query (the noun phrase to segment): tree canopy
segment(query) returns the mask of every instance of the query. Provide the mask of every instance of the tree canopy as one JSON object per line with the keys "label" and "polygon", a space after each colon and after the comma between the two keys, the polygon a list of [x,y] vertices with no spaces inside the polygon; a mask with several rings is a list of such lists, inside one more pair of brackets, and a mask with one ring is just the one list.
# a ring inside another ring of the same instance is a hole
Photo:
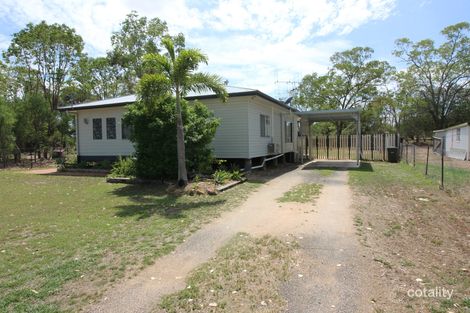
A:
{"label": "tree canopy", "polygon": [[[377,95],[379,91],[378,87],[383,84],[385,79],[392,71],[391,65],[384,61],[372,60],[373,49],[366,47],[357,47],[350,50],[336,53],[330,58],[331,67],[325,75],[319,75],[316,73],[306,75],[298,87],[295,101],[301,108],[316,109],[347,109],[364,107]],[[338,122],[336,125],[338,135],[342,132],[344,123]]]}
{"label": "tree canopy", "polygon": [[146,17],[139,17],[136,11],[132,11],[121,24],[121,28],[112,34],[111,38],[112,48],[108,55],[111,65],[115,66],[119,66],[122,72],[122,77],[125,87],[125,92],[130,93],[135,92],[135,87],[137,86],[138,80],[143,74],[143,56],[151,53],[158,54],[162,48],[161,41],[163,37],[168,35],[167,23],[157,18],[149,19]]}
{"label": "tree canopy", "polygon": [[8,62],[21,68],[26,76],[28,81],[32,84],[24,93],[30,92],[37,93],[41,91],[50,104],[52,109],[57,109],[59,102],[61,89],[75,64],[80,60],[84,44],[81,36],[77,35],[74,29],[64,24],[54,24],[50,25],[43,21],[37,25],[30,23],[24,29],[14,34],[10,45],[4,55],[5,58]]}
{"label": "tree canopy", "polygon": [[470,39],[468,36],[470,29],[470,23],[463,22],[444,28],[441,33],[445,40],[440,46],[436,46],[433,40],[427,39],[416,42],[414,42],[407,38],[403,38],[396,41],[397,48],[394,52],[395,55],[405,61],[408,66],[407,71],[412,81],[413,88],[419,92],[419,96],[424,100],[426,110],[431,116],[436,128],[443,128],[448,126],[448,117],[455,110],[458,105],[467,101],[470,93]]}

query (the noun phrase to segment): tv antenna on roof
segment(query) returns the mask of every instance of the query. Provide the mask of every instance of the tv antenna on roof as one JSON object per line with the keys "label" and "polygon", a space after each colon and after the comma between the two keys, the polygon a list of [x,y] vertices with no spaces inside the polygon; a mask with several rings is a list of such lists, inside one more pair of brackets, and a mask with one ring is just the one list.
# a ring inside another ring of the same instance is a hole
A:
{"label": "tv antenna on roof", "polygon": [[[275,82],[276,86],[278,86],[277,91],[278,89],[278,98],[283,100],[285,99],[293,96],[295,91],[297,90],[298,86],[301,83],[298,81],[293,81],[289,80],[285,81],[277,80]],[[286,89],[282,91],[283,94],[281,98],[281,92],[279,88],[279,85],[282,84],[286,86]]]}

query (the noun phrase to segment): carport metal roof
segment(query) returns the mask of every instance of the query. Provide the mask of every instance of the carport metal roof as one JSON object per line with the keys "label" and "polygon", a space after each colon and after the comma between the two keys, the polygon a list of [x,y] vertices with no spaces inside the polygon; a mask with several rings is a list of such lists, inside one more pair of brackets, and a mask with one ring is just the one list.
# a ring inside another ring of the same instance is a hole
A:
{"label": "carport metal roof", "polygon": [[360,123],[360,109],[345,109],[343,110],[316,110],[300,112],[296,113],[301,117],[306,119],[310,122],[331,121],[343,121],[352,120],[356,121]]}
{"label": "carport metal roof", "polygon": [[[357,154],[356,166],[360,166],[360,158],[362,142],[361,137],[361,128],[360,109],[345,109],[343,110],[314,110],[310,111],[298,112],[297,113],[301,118],[301,120],[308,122],[308,127],[312,123],[316,122],[329,121],[333,122],[338,121],[351,121],[351,120],[356,122],[356,132],[358,140],[356,146],[356,156]],[[309,138],[310,136],[310,130],[309,132]],[[310,129],[310,127],[307,128]]]}

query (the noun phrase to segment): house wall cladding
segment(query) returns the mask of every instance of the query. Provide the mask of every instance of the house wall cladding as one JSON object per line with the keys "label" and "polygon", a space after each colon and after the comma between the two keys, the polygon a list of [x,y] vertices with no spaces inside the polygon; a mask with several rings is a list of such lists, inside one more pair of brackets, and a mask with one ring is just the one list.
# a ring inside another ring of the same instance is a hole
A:
{"label": "house wall cladding", "polygon": [[[257,96],[243,96],[231,97],[226,103],[222,103],[220,99],[212,98],[199,100],[209,107],[220,121],[220,125],[211,144],[215,157],[221,159],[248,159],[273,154],[268,152],[268,143],[274,143],[276,148],[274,154],[290,152],[295,152],[297,140],[297,115],[284,108],[272,102]],[[125,156],[133,154],[135,150],[131,142],[126,139],[122,139],[122,119],[126,111],[126,106],[116,106],[112,107],[77,110],[77,120],[79,136],[78,145],[78,152],[80,156]],[[260,120],[260,114],[269,116],[270,122],[269,136],[261,137]],[[107,118],[115,118],[116,124],[116,139],[107,139]],[[102,139],[93,139],[93,121],[97,118],[101,118]],[[292,122],[292,142],[286,142],[285,125],[286,120]]]}
{"label": "house wall cladding", "polygon": [[[249,120],[249,158],[253,158],[267,155],[269,154],[267,148],[269,143],[274,143],[278,149],[275,154],[291,152],[295,151],[295,144],[297,141],[297,121],[298,117],[294,114],[262,98],[254,98],[249,107],[248,122]],[[269,116],[271,124],[271,137],[260,137],[260,116],[261,114]],[[289,121],[293,123],[293,139],[291,143],[285,143],[285,122]]]}
{"label": "house wall cladding", "polygon": [[238,97],[236,98],[230,98],[226,103],[222,103],[219,99],[205,99],[200,101],[207,105],[209,109],[213,111],[215,116],[220,120],[220,125],[217,129],[216,134],[211,144],[216,158],[224,159],[231,158],[248,158],[249,154],[247,142],[248,140],[248,115],[249,97]]}
{"label": "house wall cladding", "polygon": [[[80,156],[127,156],[133,154],[135,150],[130,140],[122,139],[122,123],[121,119],[122,119],[126,109],[123,105],[119,107],[111,107],[77,111],[77,117],[79,137],[78,150]],[[116,139],[107,139],[106,118],[115,118],[116,124]],[[102,139],[98,140],[93,139],[93,119],[97,118],[102,118]]]}
{"label": "house wall cladding", "polygon": [[[445,149],[447,156],[454,158],[461,159],[469,159],[470,149],[470,126],[462,126],[464,127],[459,127],[441,130],[434,132],[434,136],[440,138],[445,136]],[[460,140],[458,140],[458,129],[460,129]]]}

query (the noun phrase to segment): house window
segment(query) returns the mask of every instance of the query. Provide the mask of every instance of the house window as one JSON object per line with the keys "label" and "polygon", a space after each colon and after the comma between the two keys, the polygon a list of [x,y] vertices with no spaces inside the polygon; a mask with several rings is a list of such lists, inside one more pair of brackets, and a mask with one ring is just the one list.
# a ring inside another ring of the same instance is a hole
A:
{"label": "house window", "polygon": [[456,131],[456,141],[459,142],[461,141],[461,128],[457,128]]}
{"label": "house window", "polygon": [[121,120],[121,129],[122,137],[123,141],[125,139],[129,140],[131,135],[131,125],[127,124],[122,118]]}
{"label": "house window", "polygon": [[102,138],[102,119],[100,118],[97,118],[93,119],[93,139],[96,140],[101,140]]}
{"label": "house window", "polygon": [[114,118],[106,118],[106,129],[107,139],[116,139],[116,119]]}
{"label": "house window", "polygon": [[266,115],[262,115],[261,113],[260,118],[260,136],[263,137],[270,137],[271,135],[271,130],[270,117]]}
{"label": "house window", "polygon": [[285,142],[288,143],[292,143],[293,141],[293,123],[291,122],[286,122],[285,125]]}

